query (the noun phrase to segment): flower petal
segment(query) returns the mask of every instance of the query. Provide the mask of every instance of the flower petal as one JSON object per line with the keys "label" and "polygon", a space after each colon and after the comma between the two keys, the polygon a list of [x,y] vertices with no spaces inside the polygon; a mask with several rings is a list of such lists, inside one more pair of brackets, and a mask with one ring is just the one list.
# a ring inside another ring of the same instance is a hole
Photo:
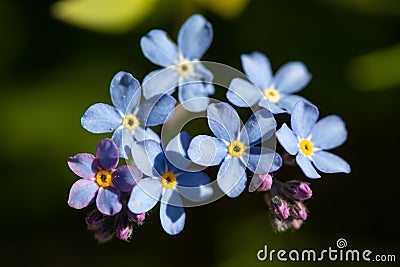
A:
{"label": "flower petal", "polygon": [[113,172],[112,177],[112,182],[115,187],[119,190],[123,192],[127,192],[131,190],[135,185],[141,179],[143,175],[139,169],[133,166],[125,165],[121,166],[117,169],[117,170]]}
{"label": "flower petal", "polygon": [[205,86],[209,96],[215,93],[215,89],[213,84],[212,84],[214,77],[213,73],[200,62],[198,62],[194,61],[193,64],[195,71],[195,77],[199,79],[201,81],[205,83]]}
{"label": "flower petal", "polygon": [[222,102],[223,103],[216,103],[210,104],[207,109],[207,113],[208,123],[211,130],[218,138],[228,141],[236,140],[238,138],[238,134],[240,129],[240,119],[237,113],[233,107],[226,103]]}
{"label": "flower petal", "polygon": [[99,188],[97,184],[92,180],[84,179],[79,179],[79,180],[75,182],[72,186],[70,190],[68,202],[68,205],[73,208],[77,209],[81,209],[87,206],[92,203],[94,199]]}
{"label": "flower petal", "polygon": [[167,233],[171,235],[175,235],[179,233],[183,230],[186,216],[181,199],[177,192],[171,189],[166,190],[162,197],[160,207],[160,216],[161,224],[163,228]]}
{"label": "flower petal", "polygon": [[273,82],[275,88],[281,93],[293,93],[298,91],[302,89],[309,83],[311,79],[311,75],[308,71],[305,65],[302,62],[295,61],[289,62],[282,66],[276,73]]}
{"label": "flower petal", "polygon": [[144,141],[139,141],[133,144],[131,149],[134,162],[141,171],[148,176],[154,176],[158,177],[164,172],[166,165],[163,152],[160,144],[153,140],[142,140]]}
{"label": "flower petal", "polygon": [[165,94],[160,94],[152,97],[147,100],[141,104],[137,113],[137,116],[140,122],[146,126],[155,126],[161,124],[165,122],[172,116],[174,109],[176,101],[172,96]]}
{"label": "flower petal", "polygon": [[302,97],[297,95],[285,95],[279,100],[278,104],[280,107],[287,111],[288,114],[291,114],[295,105],[298,101],[302,101],[310,103],[309,102],[309,101]]}
{"label": "flower petal", "polygon": [[246,75],[249,77],[252,82],[256,84],[259,88],[263,89],[269,87],[272,79],[272,74],[271,65],[269,59],[263,54],[259,52],[254,52],[250,54],[242,54],[241,56],[242,66]]}
{"label": "flower petal", "polygon": [[314,167],[312,166],[311,161],[310,159],[305,156],[301,153],[298,153],[296,157],[296,161],[299,166],[305,175],[309,178],[319,178],[321,177],[316,171]]}
{"label": "flower petal", "polygon": [[[272,149],[264,147],[251,147],[250,151],[246,165],[253,173],[258,174],[263,174],[272,172],[271,169],[275,162],[275,165],[279,165],[279,162],[281,165],[281,161],[279,161],[280,157],[280,155],[276,156],[277,154]],[[273,167],[276,168],[276,166]]]}
{"label": "flower petal", "polygon": [[239,158],[234,157],[229,159],[225,159],[222,163],[217,175],[217,182],[221,190],[228,196],[232,198],[239,196],[243,192],[247,180],[246,176],[245,167],[243,163],[241,162]]}
{"label": "flower petal", "polygon": [[188,152],[189,145],[192,139],[191,136],[189,136],[187,132],[180,132],[180,133],[170,140],[168,144],[165,149],[165,155],[170,164],[174,165],[177,168],[183,170],[187,169],[191,163],[188,154],[187,150]]}
{"label": "flower petal", "polygon": [[319,114],[317,107],[309,103],[303,101],[299,101],[294,107],[291,117],[291,126],[295,134],[299,137],[303,139],[309,137],[311,130],[315,124],[318,118]]}
{"label": "flower petal", "polygon": [[178,50],[176,44],[172,42],[166,32],[162,30],[154,29],[156,30],[151,30],[148,34],[142,37],[140,43],[144,56],[150,61],[154,64],[159,65],[165,67],[174,65],[178,58]]}
{"label": "flower petal", "polygon": [[180,85],[178,95],[178,99],[185,109],[191,112],[200,112],[206,110],[209,104],[207,85],[202,82],[190,81],[192,82],[187,82]]}
{"label": "flower petal", "polygon": [[134,139],[133,135],[132,137],[132,132],[122,127],[120,127],[113,133],[112,138],[113,142],[114,142],[118,149],[119,157],[127,159],[130,154],[130,149],[133,143]]}
{"label": "flower petal", "polygon": [[117,164],[118,166],[119,156],[118,149],[112,140],[108,138],[104,138],[106,139],[101,140],[98,145],[96,149],[96,157],[100,165],[104,170],[111,171],[116,168]]}
{"label": "flower petal", "polygon": [[83,128],[92,133],[105,133],[112,132],[120,126],[122,121],[122,116],[120,112],[115,108],[109,105],[101,103],[96,103],[88,108],[87,110],[81,118],[81,124]]}
{"label": "flower petal", "polygon": [[150,72],[144,79],[142,85],[144,98],[147,99],[159,94],[167,94],[171,95],[175,90],[178,84],[178,75],[176,71],[172,68],[167,68],[165,69],[161,69]]}
{"label": "flower petal", "polygon": [[213,31],[212,26],[202,15],[196,14],[186,20],[182,26],[178,34],[178,45],[182,52],[184,58],[195,59],[200,58],[205,52],[209,47],[212,41],[213,37]]}
{"label": "flower petal", "polygon": [[316,123],[313,128],[311,132],[311,140],[314,146],[323,149],[331,149],[337,147],[341,145],[346,141],[347,137],[347,132],[345,124],[343,120],[339,117],[335,115],[331,115],[323,118]]}
{"label": "flower petal", "polygon": [[114,215],[118,213],[122,209],[122,205],[120,199],[120,195],[119,191],[115,188],[111,187],[106,187],[108,188],[101,188],[99,189],[96,201],[96,205],[99,211],[104,214],[107,215]]}
{"label": "flower petal", "polygon": [[127,205],[130,211],[137,214],[147,212],[153,208],[156,205],[160,198],[163,187],[159,179],[154,177],[146,178],[139,181],[137,185],[132,190],[130,198]]}
{"label": "flower petal", "polygon": [[133,112],[138,105],[140,101],[141,95],[140,89],[140,85],[137,79],[135,78],[129,73],[123,71],[119,71],[113,78],[111,82],[110,89],[111,98],[113,103],[116,108],[120,110],[124,114],[129,114]]}
{"label": "flower petal", "polygon": [[176,188],[181,195],[190,200],[194,202],[199,202],[204,201],[210,197],[213,193],[213,188],[207,184],[210,184],[210,179],[205,173],[201,172],[184,172],[179,176],[177,178],[178,182]]}
{"label": "flower petal", "polygon": [[258,103],[263,97],[261,90],[249,82],[243,79],[239,78],[234,78],[231,82],[227,91],[226,96],[229,101],[235,105],[241,107],[251,107]]}
{"label": "flower petal", "polygon": [[259,106],[271,111],[274,114],[278,114],[285,113],[285,110],[284,110],[276,104],[265,98],[262,98],[258,104]]}
{"label": "flower petal", "polygon": [[252,146],[253,145],[258,144],[270,138],[274,133],[276,129],[276,122],[271,112],[266,109],[262,109],[252,114],[246,123],[241,131],[240,136],[246,136],[248,140],[248,144]]}
{"label": "flower petal", "polygon": [[227,145],[219,139],[210,136],[204,135],[199,135],[194,137],[191,142],[188,149],[188,155],[191,160],[195,163],[204,166],[212,166],[220,164],[223,159],[227,156]]}
{"label": "flower petal", "polygon": [[159,143],[161,142],[160,138],[157,133],[156,133],[148,127],[144,127],[140,126],[139,127],[135,129],[135,139],[138,141],[149,140],[153,140]]}
{"label": "flower petal", "polygon": [[315,152],[312,156],[312,160],[315,166],[321,171],[325,173],[337,173],[341,172],[346,173],[350,173],[351,169],[348,163],[340,157],[334,154],[324,151],[317,151],[319,152]]}
{"label": "flower petal", "polygon": [[289,127],[288,127],[285,122],[281,127],[276,133],[276,136],[279,142],[288,153],[292,155],[296,155],[298,153],[299,149],[299,145],[298,140],[297,138]]}
{"label": "flower petal", "polygon": [[81,153],[69,158],[68,159],[68,165],[71,170],[77,175],[82,178],[89,179],[95,177],[96,174],[98,169],[97,168],[97,162],[94,156],[90,154],[86,153]]}

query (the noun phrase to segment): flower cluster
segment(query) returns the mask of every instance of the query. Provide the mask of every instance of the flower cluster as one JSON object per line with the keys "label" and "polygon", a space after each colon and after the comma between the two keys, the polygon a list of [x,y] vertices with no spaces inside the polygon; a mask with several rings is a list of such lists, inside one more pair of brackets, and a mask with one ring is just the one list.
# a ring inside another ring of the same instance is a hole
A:
{"label": "flower cluster", "polygon": [[[140,43],[144,56],[153,63],[164,68],[150,72],[144,79],[142,86],[132,74],[120,70],[110,83],[111,104],[97,103],[89,107],[80,120],[82,127],[92,133],[112,133],[111,139],[102,139],[98,145],[95,156],[87,153],[78,154],[68,159],[69,168],[81,178],[72,185],[69,195],[68,205],[76,209],[83,209],[95,202],[96,208],[85,218],[88,228],[95,231],[95,237],[100,242],[108,241],[114,236],[122,240],[129,240],[137,226],[143,224],[149,212],[160,202],[159,213],[161,224],[166,233],[173,235],[180,233],[184,228],[186,216],[184,208],[211,202],[219,197],[219,191],[231,198],[239,197],[247,186],[248,174],[252,178],[248,186],[250,192],[264,192],[273,227],[277,230],[298,229],[307,218],[307,209],[303,203],[313,195],[309,183],[296,180],[280,181],[272,174],[279,170],[285,162],[275,150],[275,136],[284,150],[293,157],[304,175],[309,178],[321,178],[320,173],[350,173],[350,166],[343,159],[327,151],[343,144],[348,137],[344,122],[337,116],[331,115],[318,120],[318,108],[302,97],[294,94],[304,88],[311,80],[311,75],[302,62],[288,62],[273,75],[268,57],[259,52],[241,55],[243,69],[249,80],[233,77],[225,97],[235,106],[252,108],[253,112],[244,125],[233,106],[225,102],[214,102],[209,98],[216,91],[213,83],[214,75],[199,59],[210,46],[213,36],[212,25],[202,16],[197,14],[190,17],[179,30],[177,45],[163,30],[152,30],[142,38]],[[192,113],[206,111],[209,128],[214,136],[204,135],[190,136],[185,131],[180,132],[167,143],[150,127],[162,125],[172,118],[177,100],[172,96],[177,88],[179,104],[187,111]],[[285,122],[279,127],[275,117],[282,113],[290,114],[290,128]],[[220,166],[214,180],[206,169],[211,166]],[[127,159],[126,164],[119,164],[119,158]],[[214,181],[220,190],[215,190]]]}

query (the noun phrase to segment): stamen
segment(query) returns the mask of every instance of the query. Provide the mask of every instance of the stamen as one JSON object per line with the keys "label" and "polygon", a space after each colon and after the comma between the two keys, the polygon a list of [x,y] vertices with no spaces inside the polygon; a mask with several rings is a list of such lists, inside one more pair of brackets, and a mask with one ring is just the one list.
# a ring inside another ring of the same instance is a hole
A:
{"label": "stamen", "polygon": [[263,90],[263,93],[264,97],[274,103],[278,103],[281,97],[279,92],[275,89],[273,88],[267,88]]}
{"label": "stamen", "polygon": [[95,180],[97,184],[101,187],[108,187],[112,185],[112,174],[105,170],[100,170],[102,171],[98,171],[95,177]]}
{"label": "stamen", "polygon": [[188,77],[193,75],[194,73],[194,67],[192,62],[186,59],[183,59],[179,61],[175,67],[176,70],[179,76],[184,77]]}
{"label": "stamen", "polygon": [[313,150],[313,145],[309,140],[305,139],[303,139],[300,143],[300,149],[303,154],[307,156],[308,156],[312,155],[314,148]]}
{"label": "stamen", "polygon": [[163,186],[168,189],[174,188],[177,182],[176,180],[176,176],[171,172],[167,171],[161,176],[161,181]]}
{"label": "stamen", "polygon": [[232,141],[228,146],[228,152],[231,156],[236,157],[240,157],[243,153],[245,149],[245,146],[239,141]]}
{"label": "stamen", "polygon": [[136,116],[132,114],[128,114],[123,118],[122,123],[123,127],[131,131],[132,132],[136,131],[135,130],[139,125],[140,124],[139,121]]}

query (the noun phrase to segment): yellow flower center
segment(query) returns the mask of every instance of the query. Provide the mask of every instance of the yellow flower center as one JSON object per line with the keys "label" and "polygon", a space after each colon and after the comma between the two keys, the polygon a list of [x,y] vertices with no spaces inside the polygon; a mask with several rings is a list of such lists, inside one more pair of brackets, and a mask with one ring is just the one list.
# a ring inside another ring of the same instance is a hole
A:
{"label": "yellow flower center", "polygon": [[176,180],[176,176],[171,172],[167,171],[161,176],[161,181],[163,186],[168,189],[174,188],[177,182]]}
{"label": "yellow flower center", "polygon": [[239,141],[232,141],[228,146],[228,152],[231,156],[236,157],[240,157],[243,153],[245,149],[245,146]]}
{"label": "yellow flower center", "polygon": [[135,115],[131,114],[127,115],[123,118],[122,123],[123,127],[133,132],[139,125],[139,121]]}
{"label": "yellow flower center", "polygon": [[95,180],[97,184],[101,187],[108,187],[112,185],[112,176],[110,172],[103,170],[99,170],[101,171],[98,171],[95,177]]}
{"label": "yellow flower center", "polygon": [[305,139],[300,142],[300,149],[303,154],[307,156],[310,156],[313,152],[313,145],[309,140]]}
{"label": "yellow flower center", "polygon": [[263,93],[264,97],[274,103],[278,103],[281,97],[279,93],[276,89],[272,88],[267,88],[263,90]]}
{"label": "yellow flower center", "polygon": [[194,71],[194,67],[192,62],[186,59],[183,59],[177,63],[176,67],[175,67],[177,72],[179,76],[184,77],[188,77],[192,75]]}

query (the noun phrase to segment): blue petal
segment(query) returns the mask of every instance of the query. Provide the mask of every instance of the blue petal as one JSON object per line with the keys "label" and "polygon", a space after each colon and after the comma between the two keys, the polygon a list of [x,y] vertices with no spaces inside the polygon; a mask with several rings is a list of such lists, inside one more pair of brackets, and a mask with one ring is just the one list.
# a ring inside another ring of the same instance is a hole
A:
{"label": "blue petal", "polygon": [[195,82],[191,81],[193,82],[189,82],[182,84],[179,88],[178,99],[185,109],[191,112],[200,112],[206,110],[209,104],[207,85],[201,82]]}
{"label": "blue petal", "polygon": [[178,182],[176,188],[181,195],[190,200],[194,202],[199,202],[204,201],[210,197],[213,193],[213,188],[209,185],[210,179],[205,173],[201,172],[184,172],[179,176],[177,178]]}
{"label": "blue petal", "polygon": [[156,133],[148,127],[143,127],[139,126],[139,127],[135,129],[135,138],[137,141],[148,140],[153,140],[159,143],[161,143],[161,140],[157,133]]}
{"label": "blue petal", "polygon": [[279,100],[278,105],[285,110],[290,114],[291,114],[294,107],[297,102],[300,101],[309,102],[304,98],[300,96],[294,95],[285,95]]}
{"label": "blue petal", "polygon": [[108,138],[107,138],[100,141],[96,149],[96,157],[100,165],[104,170],[111,171],[115,169],[118,164],[119,159],[119,155],[118,150],[116,146],[112,140]]}
{"label": "blue petal", "polygon": [[99,211],[104,214],[106,215],[110,215],[111,216],[117,214],[122,209],[122,205],[120,199],[120,195],[119,191],[115,188],[109,187],[105,188],[101,188],[99,189],[96,201],[96,205]]}
{"label": "blue petal", "polygon": [[276,161],[276,154],[272,149],[263,147],[252,147],[251,149],[250,147],[250,152],[248,158],[247,167],[254,173],[259,174],[263,174],[272,172],[271,168],[273,165],[274,161]]}
{"label": "blue petal", "polygon": [[234,157],[229,159],[225,159],[222,163],[217,175],[217,181],[218,185],[223,192],[228,196],[232,198],[239,196],[243,191],[245,189],[245,185],[247,180],[246,176],[245,167],[243,163],[241,162],[239,158]]}
{"label": "blue petal", "polygon": [[89,179],[94,178],[98,170],[97,167],[97,162],[94,156],[90,154],[85,153],[81,153],[69,158],[68,161],[68,165],[71,170],[77,175],[82,178]]}
{"label": "blue petal", "polygon": [[293,93],[298,91],[302,89],[309,83],[311,79],[311,75],[308,71],[305,65],[301,62],[294,61],[287,63],[280,68],[276,73],[273,82],[275,88],[281,93]]}
{"label": "blue petal", "polygon": [[122,115],[118,110],[111,106],[106,104],[100,103],[96,103],[88,108],[88,109],[81,118],[81,124],[83,128],[92,133],[107,133],[112,132],[118,128],[121,124],[122,120]]}
{"label": "blue petal", "polygon": [[87,206],[92,203],[94,199],[99,188],[97,184],[92,180],[86,179],[79,179],[79,180],[75,182],[72,186],[70,190],[68,202],[68,205],[73,208],[77,209],[81,209]]}
{"label": "blue petal", "polygon": [[[272,163],[268,172],[269,173],[271,173],[276,171],[281,168],[282,164],[282,160],[281,156],[277,153],[276,152]],[[253,192],[261,185],[262,181],[259,176],[258,174],[254,174],[248,189],[250,191],[248,192]],[[262,175],[265,174],[264,172]]]}
{"label": "blue petal", "polygon": [[194,137],[189,146],[188,151],[188,155],[191,160],[195,163],[204,166],[212,166],[220,164],[223,159],[227,156],[227,145],[219,139],[210,136],[204,135],[199,135]]}
{"label": "blue petal", "polygon": [[240,126],[240,119],[237,113],[233,107],[226,103],[222,102],[223,103],[210,104],[207,110],[208,123],[211,130],[218,138],[228,141],[232,141],[237,139],[239,134]]}
{"label": "blue petal", "polygon": [[[117,146],[120,157],[123,158],[127,159],[130,154],[130,149],[132,145],[134,140],[134,136],[132,136],[132,132],[122,127],[117,129],[114,133],[112,137],[112,139],[116,146]],[[136,134],[136,129],[135,132]]]}
{"label": "blue petal", "polygon": [[143,95],[146,100],[156,95],[161,94],[172,94],[175,90],[178,84],[178,75],[176,71],[172,68],[162,69],[156,70],[151,72],[144,78],[142,86],[143,90]]}
{"label": "blue petal", "polygon": [[152,97],[147,100],[141,104],[137,113],[137,116],[140,122],[146,126],[155,126],[161,124],[165,122],[172,116],[174,109],[176,101],[174,98],[169,95],[165,94],[160,94]]}
{"label": "blue petal", "polygon": [[129,210],[135,214],[139,214],[147,212],[153,208],[156,205],[160,198],[163,187],[159,179],[154,177],[145,178],[140,181],[133,189],[127,205]]}
{"label": "blue petal", "polygon": [[141,97],[140,86],[139,82],[129,73],[121,71],[120,70],[113,78],[111,82],[110,89],[111,98],[113,103],[116,108],[120,110],[124,114],[129,114],[133,112],[138,105]]}
{"label": "blue petal", "polygon": [[348,163],[340,157],[331,153],[323,151],[317,151],[319,152],[315,152],[312,156],[312,160],[316,168],[325,173],[337,173],[341,172],[346,173],[350,173],[351,169]]}
{"label": "blue petal", "polygon": [[274,133],[276,129],[276,122],[273,116],[270,111],[266,109],[262,109],[252,114],[248,121],[246,123],[241,131],[241,136],[246,136],[248,140],[248,144],[253,145],[260,143],[270,138]]}
{"label": "blue petal", "polygon": [[213,84],[212,84],[214,77],[213,73],[208,69],[200,62],[196,62],[196,60],[193,64],[195,71],[195,77],[205,83],[205,87],[207,92],[208,92],[208,95],[211,95],[215,93],[215,89]]}
{"label": "blue petal", "polygon": [[258,104],[259,106],[269,110],[274,114],[286,113],[285,112],[285,111],[276,104],[265,98],[262,98]]}
{"label": "blue petal", "polygon": [[279,142],[288,153],[292,155],[296,155],[298,153],[299,149],[299,143],[297,138],[294,134],[285,123],[284,123],[280,129],[276,132],[276,136]]}
{"label": "blue petal", "polygon": [[298,153],[296,157],[296,161],[299,166],[305,175],[309,178],[320,178],[321,176],[317,173],[315,169],[312,165],[311,160],[301,153]]}
{"label": "blue petal", "polygon": [[263,54],[259,52],[254,52],[250,54],[242,54],[241,56],[242,66],[246,74],[250,79],[254,83],[260,88],[263,89],[269,87],[272,79],[272,72],[270,63],[268,58]]}
{"label": "blue petal", "polygon": [[165,155],[170,164],[174,165],[177,168],[183,170],[187,169],[191,163],[191,162],[187,153],[188,148],[190,143],[192,139],[187,133],[188,132],[180,132],[180,133],[170,140],[170,141],[165,149]]}
{"label": "blue petal", "polygon": [[316,123],[313,128],[311,132],[311,140],[314,146],[323,149],[331,149],[337,147],[341,145],[346,141],[347,137],[347,132],[345,124],[343,120],[339,117],[335,115],[331,115],[323,118]]}
{"label": "blue petal", "polygon": [[174,65],[178,59],[178,50],[176,44],[172,42],[166,32],[162,30],[155,29],[151,31],[146,35],[142,37],[140,43],[144,56],[153,63],[165,67]]}
{"label": "blue petal", "polygon": [[166,190],[162,197],[160,207],[160,216],[161,224],[163,228],[167,233],[171,235],[175,235],[179,233],[183,230],[186,216],[181,199],[177,192],[171,189]]}
{"label": "blue petal", "polygon": [[301,101],[300,101],[294,106],[291,118],[291,126],[295,134],[299,137],[303,139],[308,138],[311,132],[312,127],[314,126],[318,118],[319,114],[317,107],[311,104]]}
{"label": "blue petal", "polygon": [[134,162],[141,171],[148,176],[154,176],[158,177],[164,173],[166,165],[163,152],[160,144],[153,140],[142,140],[144,141],[139,141],[133,144],[131,149]]}
{"label": "blue petal", "polygon": [[256,87],[252,84],[240,78],[234,78],[231,82],[227,91],[226,96],[229,101],[235,105],[241,107],[251,107],[256,104],[264,97],[260,89]]}
{"label": "blue petal", "polygon": [[212,26],[202,15],[196,14],[187,19],[181,28],[178,34],[178,45],[182,52],[184,58],[197,59],[201,57],[209,47],[212,41],[213,35],[213,31]]}
{"label": "blue petal", "polygon": [[123,192],[127,192],[131,190],[135,185],[142,177],[143,176],[141,172],[138,168],[132,166],[124,165],[120,166],[117,170],[113,172],[112,177],[112,181],[113,185]]}

